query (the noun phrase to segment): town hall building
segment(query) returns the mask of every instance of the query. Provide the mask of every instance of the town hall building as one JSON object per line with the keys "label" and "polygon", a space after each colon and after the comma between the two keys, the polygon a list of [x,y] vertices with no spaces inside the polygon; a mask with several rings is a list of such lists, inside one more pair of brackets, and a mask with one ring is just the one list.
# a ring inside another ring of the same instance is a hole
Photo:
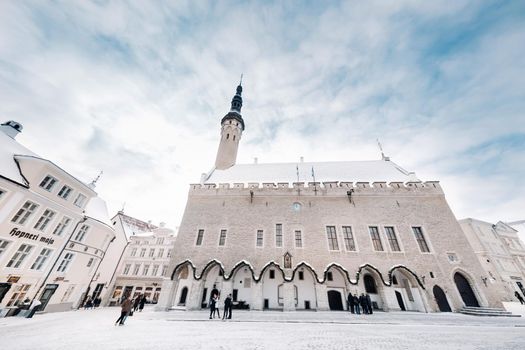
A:
{"label": "town hall building", "polygon": [[231,103],[231,109],[221,120],[221,137],[214,168],[197,183],[190,185],[186,208],[175,243],[168,271],[163,283],[157,310],[207,308],[212,290],[217,287],[223,300],[231,292],[236,307],[254,310],[346,310],[347,294],[369,293],[375,309],[431,312],[444,311],[458,311],[464,307],[502,307],[499,282],[489,283],[486,275],[449,206],[438,181],[423,181],[384,156],[380,160],[358,161],[236,164],[237,151],[246,126],[241,113],[243,87],[239,85]]}

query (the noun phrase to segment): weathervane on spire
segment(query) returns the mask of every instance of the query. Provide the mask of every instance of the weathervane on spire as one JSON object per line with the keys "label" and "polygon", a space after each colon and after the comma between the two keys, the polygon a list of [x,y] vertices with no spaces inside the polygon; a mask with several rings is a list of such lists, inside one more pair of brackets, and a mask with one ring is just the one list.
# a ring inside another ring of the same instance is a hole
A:
{"label": "weathervane on spire", "polygon": [[241,73],[239,86],[242,86],[243,73]]}

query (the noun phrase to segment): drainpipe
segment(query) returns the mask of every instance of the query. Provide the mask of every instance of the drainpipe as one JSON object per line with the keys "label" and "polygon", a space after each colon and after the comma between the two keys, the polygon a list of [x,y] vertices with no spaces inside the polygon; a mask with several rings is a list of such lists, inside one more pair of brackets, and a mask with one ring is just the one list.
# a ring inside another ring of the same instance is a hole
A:
{"label": "drainpipe", "polygon": [[[87,218],[85,215],[75,226],[67,240],[61,249],[60,253],[57,255],[57,259],[56,259],[51,267],[48,272],[42,283],[39,287],[37,291],[31,301],[31,305],[33,302],[37,297],[40,293],[42,289],[45,285],[46,284],[49,277],[60,259],[61,256],[64,251],[68,245],[70,243],[73,236],[77,230],[80,224],[84,223],[87,219]],[[42,311],[44,310],[39,310]]]}

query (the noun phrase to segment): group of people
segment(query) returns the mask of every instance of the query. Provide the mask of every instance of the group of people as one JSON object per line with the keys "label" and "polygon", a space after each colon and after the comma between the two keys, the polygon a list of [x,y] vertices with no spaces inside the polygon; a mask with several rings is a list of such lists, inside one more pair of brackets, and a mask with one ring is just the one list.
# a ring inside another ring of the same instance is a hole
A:
{"label": "group of people", "polygon": [[128,316],[133,316],[133,312],[139,311],[141,313],[144,308],[145,304],[148,300],[144,294],[141,294],[132,300],[128,294],[124,299],[121,304],[121,312],[120,316],[115,323],[115,325],[124,325],[126,320]]}
{"label": "group of people", "polygon": [[99,297],[92,299],[92,298],[88,296],[88,297],[84,304],[84,310],[96,308],[100,306],[101,302],[101,298]]}
{"label": "group of people", "polygon": [[[216,313],[219,319],[221,318],[219,308],[220,293],[214,284],[210,297],[209,304],[210,310],[210,314],[209,319],[215,318]],[[232,298],[231,294],[228,294],[224,301],[223,317],[222,318],[223,320],[232,318]]]}
{"label": "group of people", "polygon": [[348,307],[349,311],[353,314],[373,314],[373,310],[372,303],[370,296],[367,294],[362,293],[358,297],[357,292],[354,296],[352,293],[349,293],[347,299]]}

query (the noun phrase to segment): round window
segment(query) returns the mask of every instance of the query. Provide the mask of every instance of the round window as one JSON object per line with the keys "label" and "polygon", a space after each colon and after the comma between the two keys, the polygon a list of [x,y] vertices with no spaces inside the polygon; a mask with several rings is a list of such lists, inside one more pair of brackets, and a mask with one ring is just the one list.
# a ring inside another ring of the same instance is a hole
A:
{"label": "round window", "polygon": [[292,207],[294,211],[300,211],[301,207],[301,204],[299,202],[295,202]]}

